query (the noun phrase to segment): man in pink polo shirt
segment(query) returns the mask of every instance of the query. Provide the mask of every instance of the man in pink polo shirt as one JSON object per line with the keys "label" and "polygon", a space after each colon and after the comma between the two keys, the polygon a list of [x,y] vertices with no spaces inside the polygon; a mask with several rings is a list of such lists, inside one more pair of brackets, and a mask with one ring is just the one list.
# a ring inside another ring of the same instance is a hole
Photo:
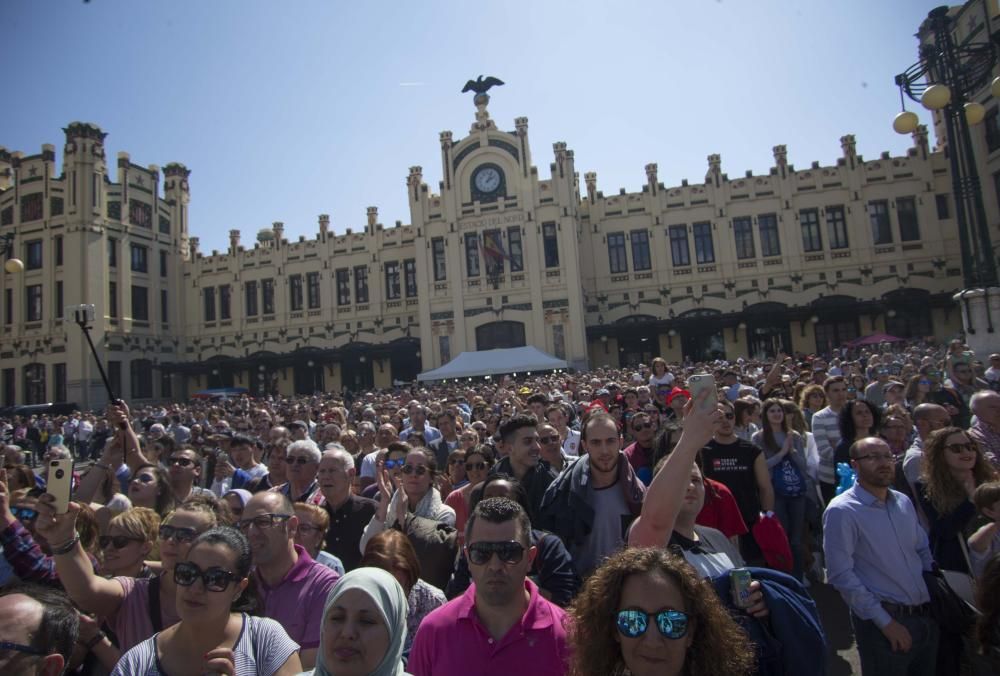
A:
{"label": "man in pink polo shirt", "polygon": [[314,561],[302,547],[294,543],[298,521],[289,498],[280,492],[260,492],[248,501],[237,527],[248,537],[254,561],[258,595],[263,603],[263,615],[279,622],[291,638],[301,646],[300,657],[304,669],[313,669],[320,641],[323,608],[328,593],[340,576],[331,569]]}
{"label": "man in pink polo shirt", "polygon": [[462,676],[475,673],[480,676],[538,675],[555,676],[568,672],[567,619],[564,611],[541,596],[537,586],[526,577],[538,550],[530,545],[530,522],[522,506],[507,498],[488,498],[479,503],[467,522],[465,550],[473,582],[464,594],[431,612],[421,623],[412,644],[407,670],[415,676]]}

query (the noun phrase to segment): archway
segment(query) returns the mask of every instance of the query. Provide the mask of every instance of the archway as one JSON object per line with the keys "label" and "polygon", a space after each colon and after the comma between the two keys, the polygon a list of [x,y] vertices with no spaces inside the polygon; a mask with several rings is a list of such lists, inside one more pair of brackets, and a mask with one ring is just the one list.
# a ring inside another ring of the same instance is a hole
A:
{"label": "archway", "polygon": [[657,318],[651,315],[641,315],[637,314],[624,317],[615,322],[616,325],[623,325],[628,329],[618,334],[619,362],[619,368],[634,367],[641,363],[648,365],[659,354],[658,334],[656,328]]}

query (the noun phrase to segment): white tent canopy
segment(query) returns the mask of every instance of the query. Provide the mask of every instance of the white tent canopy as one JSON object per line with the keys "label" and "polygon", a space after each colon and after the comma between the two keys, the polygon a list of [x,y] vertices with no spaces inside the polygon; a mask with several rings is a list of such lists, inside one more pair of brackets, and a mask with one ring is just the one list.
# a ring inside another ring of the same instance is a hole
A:
{"label": "white tent canopy", "polygon": [[556,358],[532,346],[469,352],[463,352],[446,364],[436,369],[420,373],[417,377],[417,381],[428,381],[486,376],[493,375],[555,370],[568,368],[567,362]]}

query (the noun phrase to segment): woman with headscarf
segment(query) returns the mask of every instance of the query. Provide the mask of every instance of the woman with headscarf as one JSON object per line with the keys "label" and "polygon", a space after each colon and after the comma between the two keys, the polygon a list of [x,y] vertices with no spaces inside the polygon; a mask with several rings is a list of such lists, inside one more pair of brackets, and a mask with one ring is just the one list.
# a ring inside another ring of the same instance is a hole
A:
{"label": "woman with headscarf", "polygon": [[403,668],[402,657],[406,637],[407,600],[402,587],[392,574],[379,568],[363,567],[351,571],[341,578],[328,594],[322,617],[322,631],[315,669],[298,676],[345,676],[349,675],[386,676],[408,676]]}

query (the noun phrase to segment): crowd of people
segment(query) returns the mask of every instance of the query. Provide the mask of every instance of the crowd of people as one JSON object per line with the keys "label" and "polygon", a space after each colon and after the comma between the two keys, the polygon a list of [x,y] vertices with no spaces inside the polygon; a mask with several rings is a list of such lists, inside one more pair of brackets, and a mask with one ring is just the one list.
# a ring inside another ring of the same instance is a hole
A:
{"label": "crowd of people", "polygon": [[[408,674],[423,676],[475,674],[823,674],[827,640],[809,589],[829,582],[846,602],[864,674],[994,673],[1000,660],[1000,353],[980,359],[958,340],[944,346],[913,342],[840,352],[827,358],[802,355],[730,362],[670,364],[659,358],[633,368],[484,379],[332,395],[205,400],[130,407],[120,400],[101,412],[0,419],[4,464],[0,480],[0,674]],[[50,461],[75,458],[72,501],[64,512],[46,489]],[[965,595],[960,623],[945,619]]]}

